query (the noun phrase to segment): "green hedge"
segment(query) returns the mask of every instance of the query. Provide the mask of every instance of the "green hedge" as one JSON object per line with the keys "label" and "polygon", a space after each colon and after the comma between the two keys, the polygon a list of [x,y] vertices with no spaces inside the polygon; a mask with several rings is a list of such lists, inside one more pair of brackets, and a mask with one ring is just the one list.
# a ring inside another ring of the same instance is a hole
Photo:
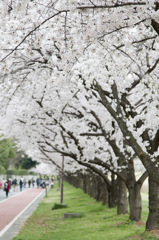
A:
{"label": "green hedge", "polygon": [[28,175],[28,173],[29,175],[28,170],[22,169],[14,170],[16,169],[9,169],[11,170],[7,170],[6,173],[8,176],[15,175]]}
{"label": "green hedge", "polygon": [[28,170],[24,169],[17,169],[19,170],[15,169],[5,170],[1,165],[0,168],[0,174],[3,175],[8,175],[6,176],[11,177],[13,175],[21,176],[25,176],[30,175],[37,176],[37,174],[33,172],[29,172]]}
{"label": "green hedge", "polygon": [[29,172],[28,174],[30,175],[37,176],[37,173],[33,172]]}

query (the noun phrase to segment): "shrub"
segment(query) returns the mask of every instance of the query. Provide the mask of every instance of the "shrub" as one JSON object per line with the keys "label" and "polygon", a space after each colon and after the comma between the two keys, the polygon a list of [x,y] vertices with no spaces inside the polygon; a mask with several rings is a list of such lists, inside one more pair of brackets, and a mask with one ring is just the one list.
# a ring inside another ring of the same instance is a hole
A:
{"label": "shrub", "polygon": [[58,204],[56,202],[52,208],[52,210],[60,209],[67,208],[67,205],[63,204]]}

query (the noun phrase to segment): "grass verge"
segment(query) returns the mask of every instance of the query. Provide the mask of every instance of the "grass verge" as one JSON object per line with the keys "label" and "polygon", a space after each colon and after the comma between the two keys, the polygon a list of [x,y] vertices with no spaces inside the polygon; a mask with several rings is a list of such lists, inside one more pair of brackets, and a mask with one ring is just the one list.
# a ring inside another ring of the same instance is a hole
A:
{"label": "grass verge", "polygon": [[[147,200],[145,194],[143,197],[143,207],[142,222],[138,223],[129,220],[128,215],[117,215],[116,208],[110,210],[107,206],[103,206],[101,202],[98,202],[92,198],[91,198],[80,189],[75,188],[65,182],[64,185],[64,203],[68,207],[54,210],[51,209],[56,203],[60,203],[60,191],[56,191],[56,183],[53,189],[50,189],[46,197],[42,201],[36,210],[31,217],[27,219],[25,226],[21,230],[18,236],[12,239],[17,240],[131,240],[135,239],[148,240],[154,240],[159,239],[154,236],[144,232],[145,228],[145,224],[144,223],[146,220],[148,212]],[[82,213],[82,218],[64,218],[64,213],[68,212],[75,213]]]}

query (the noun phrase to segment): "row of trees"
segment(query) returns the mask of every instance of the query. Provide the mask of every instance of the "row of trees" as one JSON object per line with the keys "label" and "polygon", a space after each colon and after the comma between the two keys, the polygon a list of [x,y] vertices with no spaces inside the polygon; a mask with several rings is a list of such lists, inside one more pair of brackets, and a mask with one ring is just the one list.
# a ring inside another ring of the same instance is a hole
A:
{"label": "row of trees", "polygon": [[[159,5],[157,1],[107,1],[89,0],[84,3],[76,0],[38,1],[30,1],[0,2],[1,10],[4,17],[1,26],[1,39],[0,52],[2,57],[0,64],[1,94],[0,98],[2,130],[8,136],[16,136],[18,146],[32,153],[32,157],[37,157],[42,161],[51,162],[59,168],[61,164],[61,157],[54,158],[54,152],[64,156],[66,169],[72,172],[87,168],[101,176],[107,184],[109,196],[109,206],[113,205],[113,198],[117,178],[120,183],[121,191],[125,192],[125,185],[129,193],[130,220],[141,220],[141,201],[140,190],[145,178],[149,176],[149,214],[146,229],[159,229],[158,217],[159,211],[158,187],[159,181],[158,177],[159,169],[159,127],[158,123],[159,111],[158,99],[159,93],[158,78],[159,74],[158,69],[159,57],[158,53],[159,45],[158,39],[159,29],[158,11]],[[145,173],[137,180],[135,174],[135,163],[137,159],[145,167]]]}

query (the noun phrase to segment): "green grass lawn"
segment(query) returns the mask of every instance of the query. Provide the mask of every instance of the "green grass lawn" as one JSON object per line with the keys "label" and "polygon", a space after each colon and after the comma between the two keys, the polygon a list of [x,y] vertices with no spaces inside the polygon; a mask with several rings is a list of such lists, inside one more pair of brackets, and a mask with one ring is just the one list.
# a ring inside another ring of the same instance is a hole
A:
{"label": "green grass lawn", "polygon": [[[134,223],[136,222],[129,221],[128,215],[117,215],[116,208],[109,210],[107,206],[103,206],[101,202],[98,202],[92,198],[91,198],[80,189],[75,188],[65,182],[64,185],[64,202],[67,206],[67,208],[52,210],[53,205],[56,203],[60,203],[60,191],[57,191],[55,183],[54,188],[49,190],[47,197],[45,197],[31,217],[27,221],[25,225],[21,230],[18,236],[13,239],[16,240],[128,240],[137,239],[152,240],[159,239],[151,235],[151,236],[144,232],[146,226],[142,223],[146,221],[148,211],[148,207],[147,194],[143,193],[143,207],[142,222],[139,224]],[[77,213],[81,213],[83,214],[81,218],[64,218],[64,213],[68,212]]]}

